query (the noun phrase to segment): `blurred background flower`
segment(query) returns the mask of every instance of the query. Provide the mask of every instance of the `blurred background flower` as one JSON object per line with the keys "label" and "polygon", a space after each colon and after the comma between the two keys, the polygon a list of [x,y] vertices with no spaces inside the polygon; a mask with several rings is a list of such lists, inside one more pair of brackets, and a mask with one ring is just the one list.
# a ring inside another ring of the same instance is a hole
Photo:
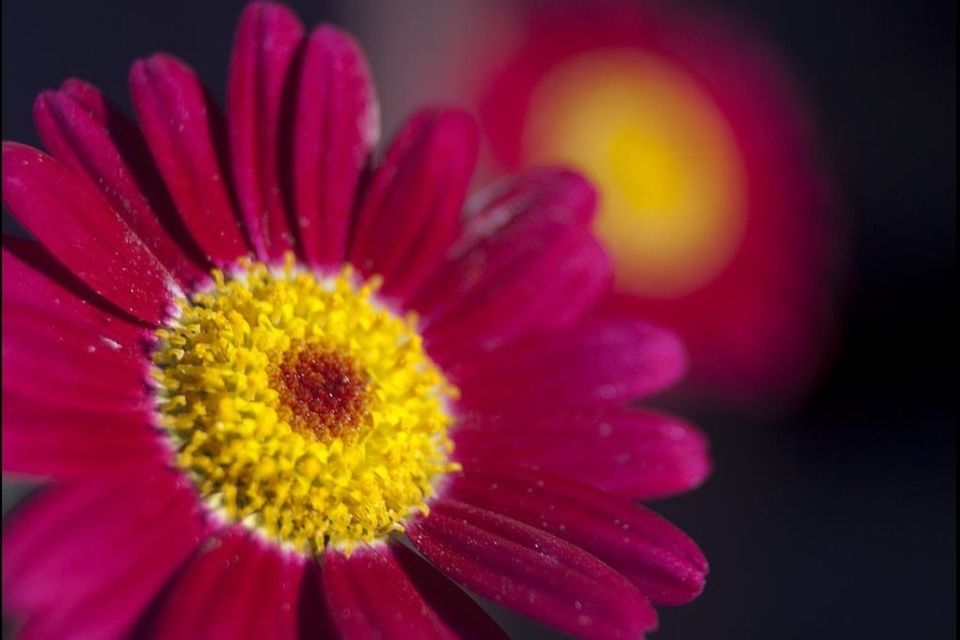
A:
{"label": "blurred background flower", "polygon": [[[656,507],[702,542],[712,566],[710,587],[693,606],[664,612],[661,637],[955,637],[955,368],[949,348],[955,333],[956,83],[956,3],[946,0],[918,4],[759,0],[687,1],[661,5],[651,23],[649,5],[630,10],[646,17],[642,42],[619,40],[616,50],[647,51],[644,56],[585,58],[605,75],[639,64],[661,82],[626,83],[626,99],[568,90],[569,113],[640,110],[669,122],[690,122],[669,128],[682,142],[692,130],[713,141],[714,154],[671,172],[660,162],[661,175],[707,177],[697,201],[723,199],[729,206],[700,213],[719,231],[705,239],[693,234],[675,255],[697,256],[699,261],[661,262],[683,268],[662,281],[619,279],[623,292],[654,314],[673,313],[696,350],[695,337],[768,318],[781,335],[750,349],[742,339],[712,343],[740,358],[721,379],[724,398],[737,400],[738,411],[705,405],[695,417],[712,436],[716,472],[704,489]],[[35,143],[29,109],[34,95],[72,75],[88,78],[113,97],[125,96],[126,61],[163,47],[193,61],[202,76],[222,77],[232,36],[230,19],[244,3],[173,0],[163,3],[47,1],[3,4],[3,137]],[[368,51],[381,95],[384,131],[389,134],[424,98],[480,108],[545,28],[525,17],[574,3],[509,0],[344,0],[293,3],[308,21],[330,20],[353,31]],[[497,148],[489,115],[481,108],[489,150],[484,168],[488,177],[513,164],[561,160],[578,134],[574,130],[536,147],[524,133],[527,107]],[[624,17],[610,30],[593,28],[603,14],[594,3],[570,42],[549,42],[546,51],[582,51],[604,33],[639,35]],[[563,93],[564,79],[585,74],[566,63],[527,87],[530,94]],[[500,621],[517,637],[554,637],[503,614]],[[704,363],[698,390],[716,389],[717,369]],[[685,238],[669,220],[656,219],[658,237]],[[641,163],[620,145],[616,165],[633,170]],[[755,234],[764,241],[748,243],[752,220],[761,215],[770,222]],[[751,286],[734,296],[729,273],[739,273]],[[841,208],[832,199],[823,174],[844,194]],[[793,192],[773,210],[754,203]],[[779,265],[769,273],[755,265],[754,258]],[[593,116],[608,133],[618,121]],[[548,117],[532,130],[561,127]],[[827,162],[815,149],[820,141],[831,151]],[[4,512],[15,493],[4,485]],[[591,165],[603,167],[603,154],[593,153]],[[660,127],[633,136],[666,135]],[[836,290],[848,292],[838,312]],[[690,398],[668,398],[673,409]],[[766,174],[787,185],[756,180]],[[748,411],[763,404],[773,412]]]}
{"label": "blurred background flower", "polygon": [[[558,163],[582,169],[600,188],[603,209],[595,227],[615,261],[616,294],[608,305],[659,319],[680,331],[692,354],[692,382],[700,394],[724,395],[739,404],[778,401],[806,390],[822,360],[835,323],[835,241],[842,229],[830,205],[825,178],[813,153],[814,138],[800,97],[774,53],[724,14],[649,3],[606,1],[535,5],[512,21],[521,28],[521,38],[506,62],[478,82],[477,104],[497,169]],[[457,76],[464,78],[488,65],[468,62]],[[473,56],[483,59],[486,47],[473,46]]]}

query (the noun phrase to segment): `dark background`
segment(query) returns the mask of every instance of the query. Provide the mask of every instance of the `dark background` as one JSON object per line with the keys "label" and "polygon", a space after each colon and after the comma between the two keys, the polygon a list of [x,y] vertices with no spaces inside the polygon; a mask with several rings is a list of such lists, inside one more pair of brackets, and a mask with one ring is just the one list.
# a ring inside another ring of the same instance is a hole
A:
{"label": "dark background", "polygon": [[[812,99],[845,201],[851,237],[851,290],[844,309],[844,333],[836,363],[812,396],[792,413],[747,417],[731,412],[704,412],[694,417],[711,436],[716,464],[714,475],[702,490],[654,506],[693,535],[711,559],[711,577],[703,597],[688,607],[662,611],[660,638],[954,638],[956,632],[955,389],[956,147],[956,2],[736,0],[723,6],[750,21],[782,50]],[[5,0],[3,4],[2,138],[37,144],[30,117],[34,95],[70,76],[85,77],[126,107],[126,75],[131,60],[163,48],[189,60],[221,97],[235,21],[243,1]],[[391,28],[369,23],[379,14],[376,1],[292,2],[307,23],[330,19],[356,32],[370,52],[374,75],[383,77],[386,66],[366,34]],[[517,638],[545,634],[511,618],[503,622]],[[387,127],[402,116],[386,91],[383,107]],[[449,11],[449,3],[411,3],[411,12]],[[4,512],[15,493],[4,489]],[[14,229],[4,215],[4,230]]]}

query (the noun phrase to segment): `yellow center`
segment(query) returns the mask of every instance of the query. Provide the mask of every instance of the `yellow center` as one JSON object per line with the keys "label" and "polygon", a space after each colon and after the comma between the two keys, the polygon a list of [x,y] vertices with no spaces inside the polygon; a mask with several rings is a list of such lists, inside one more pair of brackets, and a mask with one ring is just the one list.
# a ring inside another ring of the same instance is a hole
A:
{"label": "yellow center", "polygon": [[610,50],[587,54],[561,64],[544,78],[531,96],[530,117],[523,142],[525,160],[530,163],[563,163],[580,169],[599,186],[602,202],[596,230],[614,259],[617,287],[633,293],[665,298],[685,295],[711,279],[730,261],[743,232],[744,166],[730,129],[708,94],[682,71],[660,59],[635,51]]}
{"label": "yellow center", "polygon": [[424,511],[438,475],[459,469],[447,459],[452,446],[446,432],[452,421],[446,404],[458,394],[424,352],[414,316],[400,317],[375,302],[376,283],[357,284],[349,267],[331,279],[296,270],[290,258],[282,272],[246,262],[230,277],[216,270],[212,288],[179,301],[179,314],[158,332],[153,361],[160,419],[176,450],[176,463],[189,474],[207,504],[229,521],[241,523],[298,552],[320,554],[328,545],[349,550],[356,544],[374,542],[403,527],[403,520],[417,510]]}

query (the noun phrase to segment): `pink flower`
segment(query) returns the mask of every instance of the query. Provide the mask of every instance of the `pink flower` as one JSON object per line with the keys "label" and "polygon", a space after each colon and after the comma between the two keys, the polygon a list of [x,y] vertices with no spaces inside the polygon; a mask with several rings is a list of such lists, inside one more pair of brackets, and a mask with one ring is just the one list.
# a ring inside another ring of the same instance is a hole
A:
{"label": "pink flower", "polygon": [[688,491],[710,470],[704,437],[681,419],[625,405],[674,384],[685,368],[682,347],[672,333],[637,320],[591,312],[609,284],[610,266],[590,231],[596,193],[576,173],[544,169],[506,180],[477,194],[460,214],[478,143],[475,125],[464,113],[431,109],[412,116],[376,165],[369,158],[378,138],[377,107],[365,60],[350,37],[326,25],[306,34],[296,16],[282,5],[255,2],[243,14],[230,67],[225,121],[188,65],[164,53],[134,63],[130,80],[138,127],[82,80],[38,96],[34,116],[46,153],[15,143],[3,143],[3,199],[36,242],[7,237],[3,253],[3,469],[54,481],[16,512],[3,533],[3,592],[6,611],[21,622],[23,638],[96,638],[495,637],[501,633],[476,604],[452,583],[581,638],[635,638],[656,627],[655,605],[688,603],[703,587],[708,563],[688,536],[632,500]]}
{"label": "pink flower", "polygon": [[479,45],[460,67],[459,77],[472,77],[480,95],[476,100],[497,173],[558,161],[582,171],[599,186],[601,202],[596,228],[614,263],[615,287],[605,308],[642,314],[674,328],[691,351],[691,380],[698,393],[740,403],[776,403],[803,394],[825,362],[835,328],[836,258],[840,226],[832,218],[832,197],[814,149],[814,137],[799,95],[773,51],[719,12],[675,9],[663,3],[607,1],[544,6],[508,22],[517,26],[518,40],[504,62],[493,63],[490,48]]}

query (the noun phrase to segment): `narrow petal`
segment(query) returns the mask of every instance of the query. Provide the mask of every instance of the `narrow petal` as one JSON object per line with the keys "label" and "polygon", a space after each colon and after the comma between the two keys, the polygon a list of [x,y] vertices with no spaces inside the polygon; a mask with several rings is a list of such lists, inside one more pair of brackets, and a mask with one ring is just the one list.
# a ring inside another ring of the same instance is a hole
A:
{"label": "narrow petal", "polygon": [[166,454],[152,425],[152,406],[145,382],[145,364],[141,350],[147,329],[128,321],[51,258],[37,243],[5,236],[3,252],[3,382],[3,469],[7,471],[60,478],[142,473]]}
{"label": "narrow petal", "polygon": [[409,524],[408,535],[419,551],[431,562],[455,581],[480,595],[580,638],[638,638],[656,626],[656,613],[644,597],[622,576],[585,551],[541,530],[477,507],[446,499],[432,501],[430,514]]}
{"label": "narrow petal", "polygon": [[703,589],[708,568],[704,556],[689,537],[653,512],[605,492],[549,474],[532,470],[496,467],[471,467],[464,473],[453,476],[444,494],[450,498],[498,513],[543,530],[586,550],[625,576],[655,604],[677,605],[686,603],[697,597]]}
{"label": "narrow petal", "polygon": [[147,616],[140,623],[141,637],[161,639],[172,638],[195,638],[199,640],[241,639],[292,640],[296,638],[296,600],[302,575],[303,560],[284,554],[271,545],[253,538],[250,532],[234,528],[204,541]]}
{"label": "narrow petal", "polygon": [[165,54],[157,54],[146,59],[135,62],[131,69],[130,84],[134,108],[153,157],[181,217],[197,244],[214,264],[225,267],[247,252],[247,248],[229,192],[228,173],[226,166],[225,127],[222,116],[205,91],[193,70],[180,60]]}
{"label": "narrow petal", "polygon": [[494,460],[507,464],[543,469],[629,498],[648,499],[662,497],[690,490],[700,485],[709,473],[711,465],[706,437],[696,428],[680,418],[650,411],[613,408],[600,410],[563,412],[532,420],[525,417],[475,415],[460,423],[454,435],[456,458],[463,462]]}
{"label": "narrow petal", "polygon": [[257,255],[264,260],[280,259],[285,251],[293,249],[295,240],[281,190],[279,163],[289,150],[282,148],[282,129],[292,109],[287,103],[292,87],[295,57],[304,35],[303,28],[295,14],[283,5],[265,2],[256,2],[248,5],[240,19],[230,66],[227,93],[227,107],[233,176],[241,212]]}
{"label": "narrow petal", "polygon": [[388,297],[402,298],[424,280],[444,257],[459,234],[461,209],[476,160],[479,136],[476,124],[470,116],[461,112],[426,110],[414,115],[398,133],[364,193],[359,210],[356,229],[351,247],[350,260],[365,276],[381,275],[385,282],[381,293]]}
{"label": "narrow petal", "polygon": [[[169,454],[160,435],[151,424],[152,416],[149,410],[98,409],[91,407],[68,407],[15,395],[5,388],[3,393],[2,414],[2,461],[3,471],[59,479],[141,475],[166,464]],[[11,371],[6,377],[17,375]]]}
{"label": "narrow petal", "polygon": [[[158,175],[150,163],[144,160],[144,143],[137,129],[117,110],[101,100],[107,110],[106,120],[102,120],[82,102],[73,98],[70,92],[63,90],[43,92],[34,103],[34,120],[41,139],[51,154],[78,174],[89,179],[92,185],[100,190],[112,206],[170,273],[176,277],[181,287],[190,287],[204,277],[204,269],[190,258],[179,242],[190,243],[189,239],[172,210],[164,206],[170,203],[157,191]],[[140,185],[153,186],[152,202]],[[172,233],[175,229],[178,236],[176,241]]]}
{"label": "narrow petal", "polygon": [[475,601],[455,584],[413,551],[401,544],[392,544],[390,549],[393,556],[424,599],[437,615],[445,627],[449,629],[455,638],[466,640],[487,640],[506,639],[507,635]]}
{"label": "narrow petal", "polygon": [[[411,301],[410,306],[421,313],[428,348],[439,361],[447,363],[467,352],[488,349],[530,330],[542,328],[555,320],[552,313],[542,311],[558,308],[557,293],[565,290],[561,283],[573,273],[583,274],[582,262],[568,263],[568,258],[577,254],[584,242],[593,242],[587,234],[597,198],[593,188],[577,174],[556,170],[541,170],[496,185],[477,195],[468,207],[464,233],[450,252],[451,258]],[[606,283],[608,269],[605,265],[596,271]]]}
{"label": "narrow petal", "polygon": [[3,314],[3,370],[12,375],[2,383],[4,390],[15,391],[42,403],[47,402],[61,406],[108,405],[112,408],[142,407],[148,405],[147,360],[139,349],[125,347],[84,326],[72,324],[69,319],[53,317],[5,308]]}
{"label": "narrow petal", "polygon": [[462,404],[465,411],[480,409],[492,414],[539,415],[561,409],[616,406],[667,388],[676,382],[685,370],[685,355],[682,345],[674,333],[632,318],[592,318],[569,331],[537,336],[476,356],[468,363],[451,371],[451,376],[463,392]]}
{"label": "narrow petal", "polygon": [[4,318],[19,313],[42,323],[50,319],[63,319],[78,327],[83,327],[102,336],[110,342],[132,349],[141,345],[149,330],[125,316],[124,312],[99,296],[83,282],[57,262],[42,246],[29,240],[4,235],[2,256]]}
{"label": "narrow petal", "polygon": [[306,44],[296,97],[296,110],[293,141],[292,178],[297,222],[305,256],[309,263],[318,267],[337,268],[344,259],[354,202],[361,176],[368,162],[371,151],[379,139],[379,111],[367,64],[360,49],[350,36],[325,24],[313,30]]}
{"label": "narrow petal", "polygon": [[106,200],[86,181],[49,156],[27,146],[15,143],[3,143],[3,200],[17,220],[62,263],[95,291],[134,316],[149,323],[157,324],[166,318],[172,291],[178,287],[170,275]]}
{"label": "narrow petal", "polygon": [[[425,333],[431,356],[448,368],[469,361],[478,353],[489,351],[536,328],[540,331],[562,330],[573,325],[587,313],[608,290],[612,279],[612,265],[602,247],[589,230],[581,230],[554,246],[553,261],[539,261],[501,285],[496,302],[484,305],[465,315],[461,324],[446,324],[429,328]],[[474,340],[474,335],[489,336],[483,341]]]}
{"label": "narrow petal", "polygon": [[367,547],[355,551],[348,557],[336,551],[329,551],[324,555],[323,580],[329,609],[343,638],[369,638],[376,637],[397,638],[454,639],[454,634],[442,624],[437,615],[423,599],[387,547]]}
{"label": "narrow petal", "polygon": [[108,639],[125,637],[139,615],[198,543],[205,530],[192,491],[177,486],[173,472],[161,471],[148,481],[127,482],[120,492],[115,484],[87,482],[50,488],[13,513],[5,527],[3,541],[3,589],[5,604],[13,618],[25,621],[25,635],[37,638],[83,637]]}
{"label": "narrow petal", "polygon": [[339,638],[339,633],[334,624],[331,613],[328,608],[323,577],[323,568],[316,558],[306,561],[304,566],[297,607],[297,618],[298,638]]}

